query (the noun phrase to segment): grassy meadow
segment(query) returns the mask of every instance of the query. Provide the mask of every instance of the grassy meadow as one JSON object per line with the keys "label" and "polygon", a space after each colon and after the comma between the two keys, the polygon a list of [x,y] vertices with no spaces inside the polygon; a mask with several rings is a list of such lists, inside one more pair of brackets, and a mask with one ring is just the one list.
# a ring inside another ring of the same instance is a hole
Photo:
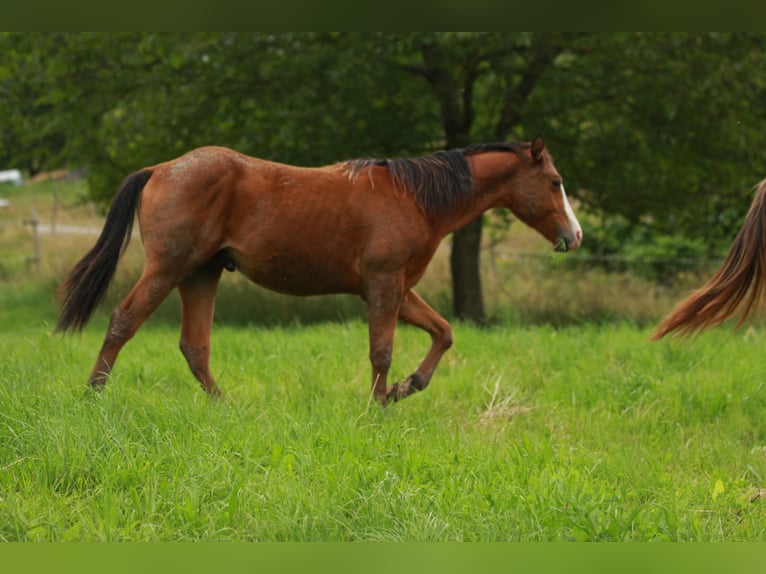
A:
{"label": "grassy meadow", "polygon": [[[649,343],[651,325],[678,295],[630,278],[580,273],[544,258],[530,262],[498,258],[485,271],[492,323],[484,328],[454,323],[455,341],[427,390],[385,410],[370,401],[366,327],[359,302],[344,298],[299,300],[267,294],[228,274],[223,285],[213,337],[211,365],[226,396],[211,402],[198,387],[177,349],[179,331],[177,301],[172,297],[123,350],[105,392],[94,396],[84,386],[106,327],[109,308],[130,285],[141,265],[140,242],[133,242],[107,304],[80,336],[51,335],[56,315],[55,286],[94,237],[44,236],[39,274],[19,263],[29,243],[17,221],[39,200],[38,212],[45,213],[47,195],[25,196],[15,190],[14,208],[0,219],[6,275],[0,281],[0,541],[758,541],[766,539],[766,368],[761,360],[766,334],[759,323],[735,333],[722,328],[685,342]],[[397,331],[392,378],[408,376],[426,352],[428,335],[404,326]],[[442,310],[449,308],[442,254],[424,280],[423,294]],[[60,221],[98,216],[72,202]],[[525,232],[512,230],[512,241],[548,249]]]}

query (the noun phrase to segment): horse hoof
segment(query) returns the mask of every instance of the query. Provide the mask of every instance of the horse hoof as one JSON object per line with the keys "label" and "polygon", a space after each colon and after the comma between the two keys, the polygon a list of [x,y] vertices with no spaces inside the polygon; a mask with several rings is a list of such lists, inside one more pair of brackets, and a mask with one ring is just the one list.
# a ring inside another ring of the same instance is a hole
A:
{"label": "horse hoof", "polygon": [[412,375],[402,382],[393,384],[389,389],[386,395],[387,402],[397,402],[405,398],[418,390],[412,384]]}
{"label": "horse hoof", "polygon": [[403,394],[402,385],[404,383],[394,383],[388,390],[386,394],[385,399],[384,406],[389,403],[393,402],[397,402],[407,396]]}

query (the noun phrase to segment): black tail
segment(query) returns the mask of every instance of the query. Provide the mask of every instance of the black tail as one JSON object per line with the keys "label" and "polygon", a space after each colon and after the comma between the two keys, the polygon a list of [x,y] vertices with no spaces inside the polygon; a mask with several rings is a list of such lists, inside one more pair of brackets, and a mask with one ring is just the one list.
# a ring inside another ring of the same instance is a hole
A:
{"label": "black tail", "polygon": [[153,173],[149,170],[143,170],[134,173],[126,178],[112,202],[101,233],[95,245],[74,267],[67,278],[57,290],[64,295],[59,315],[56,331],[81,330],[87,323],[96,307],[102,300],[113,277],[120,257],[130,240],[135,213],[138,206],[142,190]]}

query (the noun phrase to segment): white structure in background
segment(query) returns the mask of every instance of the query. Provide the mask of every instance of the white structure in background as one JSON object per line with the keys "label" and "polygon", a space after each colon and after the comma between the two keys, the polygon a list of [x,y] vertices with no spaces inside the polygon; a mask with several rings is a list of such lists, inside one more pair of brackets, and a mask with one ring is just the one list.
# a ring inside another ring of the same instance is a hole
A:
{"label": "white structure in background", "polygon": [[12,183],[16,185],[23,185],[24,181],[22,175],[20,171],[16,169],[12,169],[8,170],[0,170],[0,183],[4,183],[8,182]]}

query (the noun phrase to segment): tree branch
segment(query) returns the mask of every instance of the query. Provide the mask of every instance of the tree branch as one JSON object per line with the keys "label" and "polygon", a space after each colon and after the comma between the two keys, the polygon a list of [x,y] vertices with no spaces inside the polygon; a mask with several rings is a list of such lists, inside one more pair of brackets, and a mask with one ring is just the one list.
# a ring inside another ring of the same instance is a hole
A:
{"label": "tree branch", "polygon": [[564,46],[551,32],[542,37],[536,47],[530,48],[533,52],[531,60],[521,75],[521,79],[516,85],[513,81],[514,70],[510,69],[506,70],[506,90],[502,109],[495,130],[495,136],[500,140],[506,139],[511,131],[522,120],[522,108],[543,75],[552,64],[555,59],[563,50]]}

